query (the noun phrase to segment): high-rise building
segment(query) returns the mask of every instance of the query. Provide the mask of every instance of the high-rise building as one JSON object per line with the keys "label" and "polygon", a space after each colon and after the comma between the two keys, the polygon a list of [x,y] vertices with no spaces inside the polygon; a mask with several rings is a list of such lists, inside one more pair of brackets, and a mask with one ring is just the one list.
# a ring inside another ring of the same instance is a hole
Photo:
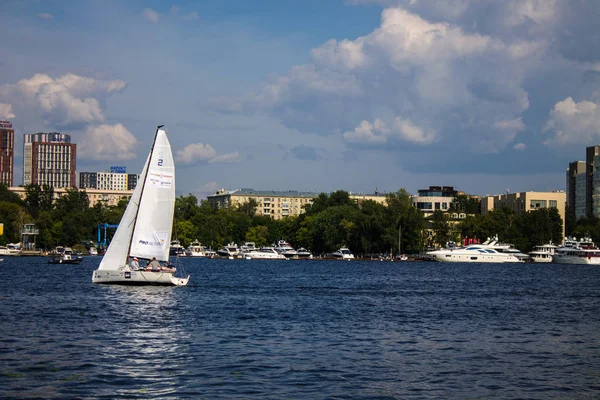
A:
{"label": "high-rise building", "polygon": [[567,189],[566,203],[567,213],[576,220],[586,216],[586,191],[587,185],[586,162],[582,161],[575,161],[570,163],[566,173],[566,191]]}
{"label": "high-rise building", "polygon": [[13,186],[14,149],[14,132],[12,125],[9,121],[0,121],[0,182],[10,187]]}
{"label": "high-rise building", "polygon": [[127,190],[134,190],[137,185],[139,174],[128,174],[127,177]]}
{"label": "high-rise building", "polygon": [[54,133],[46,133],[24,134],[24,147],[23,156],[24,160],[23,177],[23,185],[33,184],[42,185],[48,185],[55,188],[71,188],[76,187],[76,144],[72,143],[70,135],[53,132]]}

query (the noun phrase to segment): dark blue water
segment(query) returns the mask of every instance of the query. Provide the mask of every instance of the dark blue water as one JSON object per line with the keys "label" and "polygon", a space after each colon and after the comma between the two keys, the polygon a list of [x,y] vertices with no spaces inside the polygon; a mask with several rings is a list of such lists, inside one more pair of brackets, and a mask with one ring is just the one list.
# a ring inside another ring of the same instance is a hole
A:
{"label": "dark blue water", "polygon": [[105,286],[91,284],[91,275],[101,258],[86,258],[81,265],[48,265],[43,258],[6,258],[0,264],[0,398],[279,399],[441,399],[600,398],[600,267],[520,264],[516,265],[318,261],[244,261],[185,259],[181,261],[192,276],[190,286],[181,288]]}

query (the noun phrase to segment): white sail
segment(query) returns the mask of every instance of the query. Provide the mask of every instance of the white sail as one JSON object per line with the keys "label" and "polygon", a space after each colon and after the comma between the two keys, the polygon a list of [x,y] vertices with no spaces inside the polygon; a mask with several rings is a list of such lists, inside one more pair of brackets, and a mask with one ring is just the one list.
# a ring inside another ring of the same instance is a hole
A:
{"label": "white sail", "polygon": [[129,255],[148,259],[154,257],[162,261],[168,261],[175,202],[175,168],[170,144],[164,130],[159,128],[149,162],[143,188],[143,195],[140,202],[130,247]]}
{"label": "white sail", "polygon": [[98,268],[100,270],[116,270],[127,263],[127,258],[129,251],[129,247],[135,223],[135,219],[138,212],[138,204],[139,206],[143,186],[142,183],[145,179],[148,167],[149,159],[149,155],[137,185],[118,226],[109,246],[104,255]]}

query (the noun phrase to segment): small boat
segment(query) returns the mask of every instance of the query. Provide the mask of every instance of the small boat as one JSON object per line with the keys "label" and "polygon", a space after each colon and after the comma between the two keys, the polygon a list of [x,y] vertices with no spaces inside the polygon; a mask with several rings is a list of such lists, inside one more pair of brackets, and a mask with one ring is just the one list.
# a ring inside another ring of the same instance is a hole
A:
{"label": "small boat", "polygon": [[83,258],[74,254],[71,248],[67,247],[57,247],[57,251],[56,254],[52,254],[49,259],[48,264],[78,264],[82,262]]}
{"label": "small boat", "polygon": [[186,286],[191,276],[175,277],[176,269],[158,265],[152,270],[141,270],[129,264],[129,258],[152,259],[164,264],[168,264],[175,204],[175,168],[170,144],[165,130],[158,126],[151,150],[134,191],[113,238],[100,263],[98,269],[93,272],[92,282],[102,284],[157,285]]}
{"label": "small boat", "polygon": [[90,247],[88,251],[89,255],[98,255],[98,251],[96,247],[95,246],[91,246],[93,247]]}
{"label": "small boat", "polygon": [[354,256],[349,249],[345,247],[342,247],[335,252],[331,254],[333,257],[344,260],[351,260],[355,258]]}

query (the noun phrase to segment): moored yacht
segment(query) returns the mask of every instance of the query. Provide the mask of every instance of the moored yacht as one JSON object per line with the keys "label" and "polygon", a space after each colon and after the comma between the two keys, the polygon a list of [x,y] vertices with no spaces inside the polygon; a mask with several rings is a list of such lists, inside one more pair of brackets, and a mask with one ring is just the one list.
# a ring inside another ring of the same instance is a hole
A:
{"label": "moored yacht", "polygon": [[512,254],[499,252],[488,245],[480,244],[477,244],[464,247],[447,248],[428,252],[426,254],[436,261],[445,262],[469,262],[492,263],[515,263],[524,262]]}
{"label": "moored yacht", "polygon": [[312,259],[313,257],[312,253],[308,250],[302,247],[301,247],[296,250],[297,256],[300,259]]}
{"label": "moored yacht", "polygon": [[563,264],[577,264],[600,265],[600,249],[597,248],[592,240],[586,237],[579,240],[572,238],[566,238],[564,246],[563,246],[557,248],[554,255],[552,256],[553,262]]}
{"label": "moored yacht", "polygon": [[190,244],[186,249],[185,251],[185,255],[189,257],[205,257],[206,255],[204,246],[197,240],[193,240]]}
{"label": "moored yacht", "polygon": [[286,259],[286,257],[279,253],[272,247],[262,247],[262,248],[248,252],[244,254],[244,258],[249,259]]}
{"label": "moored yacht", "polygon": [[548,244],[540,245],[534,247],[534,250],[529,253],[529,255],[533,262],[540,263],[549,263],[553,262],[552,256],[554,255],[558,246],[554,245],[551,240]]}
{"label": "moored yacht", "polygon": [[181,245],[179,240],[173,240],[170,242],[170,246],[169,255],[172,256],[184,256],[185,254],[185,248]]}
{"label": "moored yacht", "polygon": [[224,257],[231,258],[235,257],[239,254],[239,250],[237,244],[232,242],[233,243],[230,243],[226,246],[224,246],[216,251],[217,255]]}
{"label": "moored yacht", "polygon": [[288,243],[284,240],[279,240],[275,249],[277,252],[287,258],[293,258],[297,256],[297,251],[293,249],[293,247]]}
{"label": "moored yacht", "polygon": [[333,257],[344,260],[350,260],[355,258],[354,256],[349,249],[345,247],[341,247],[341,248],[331,254]]}

